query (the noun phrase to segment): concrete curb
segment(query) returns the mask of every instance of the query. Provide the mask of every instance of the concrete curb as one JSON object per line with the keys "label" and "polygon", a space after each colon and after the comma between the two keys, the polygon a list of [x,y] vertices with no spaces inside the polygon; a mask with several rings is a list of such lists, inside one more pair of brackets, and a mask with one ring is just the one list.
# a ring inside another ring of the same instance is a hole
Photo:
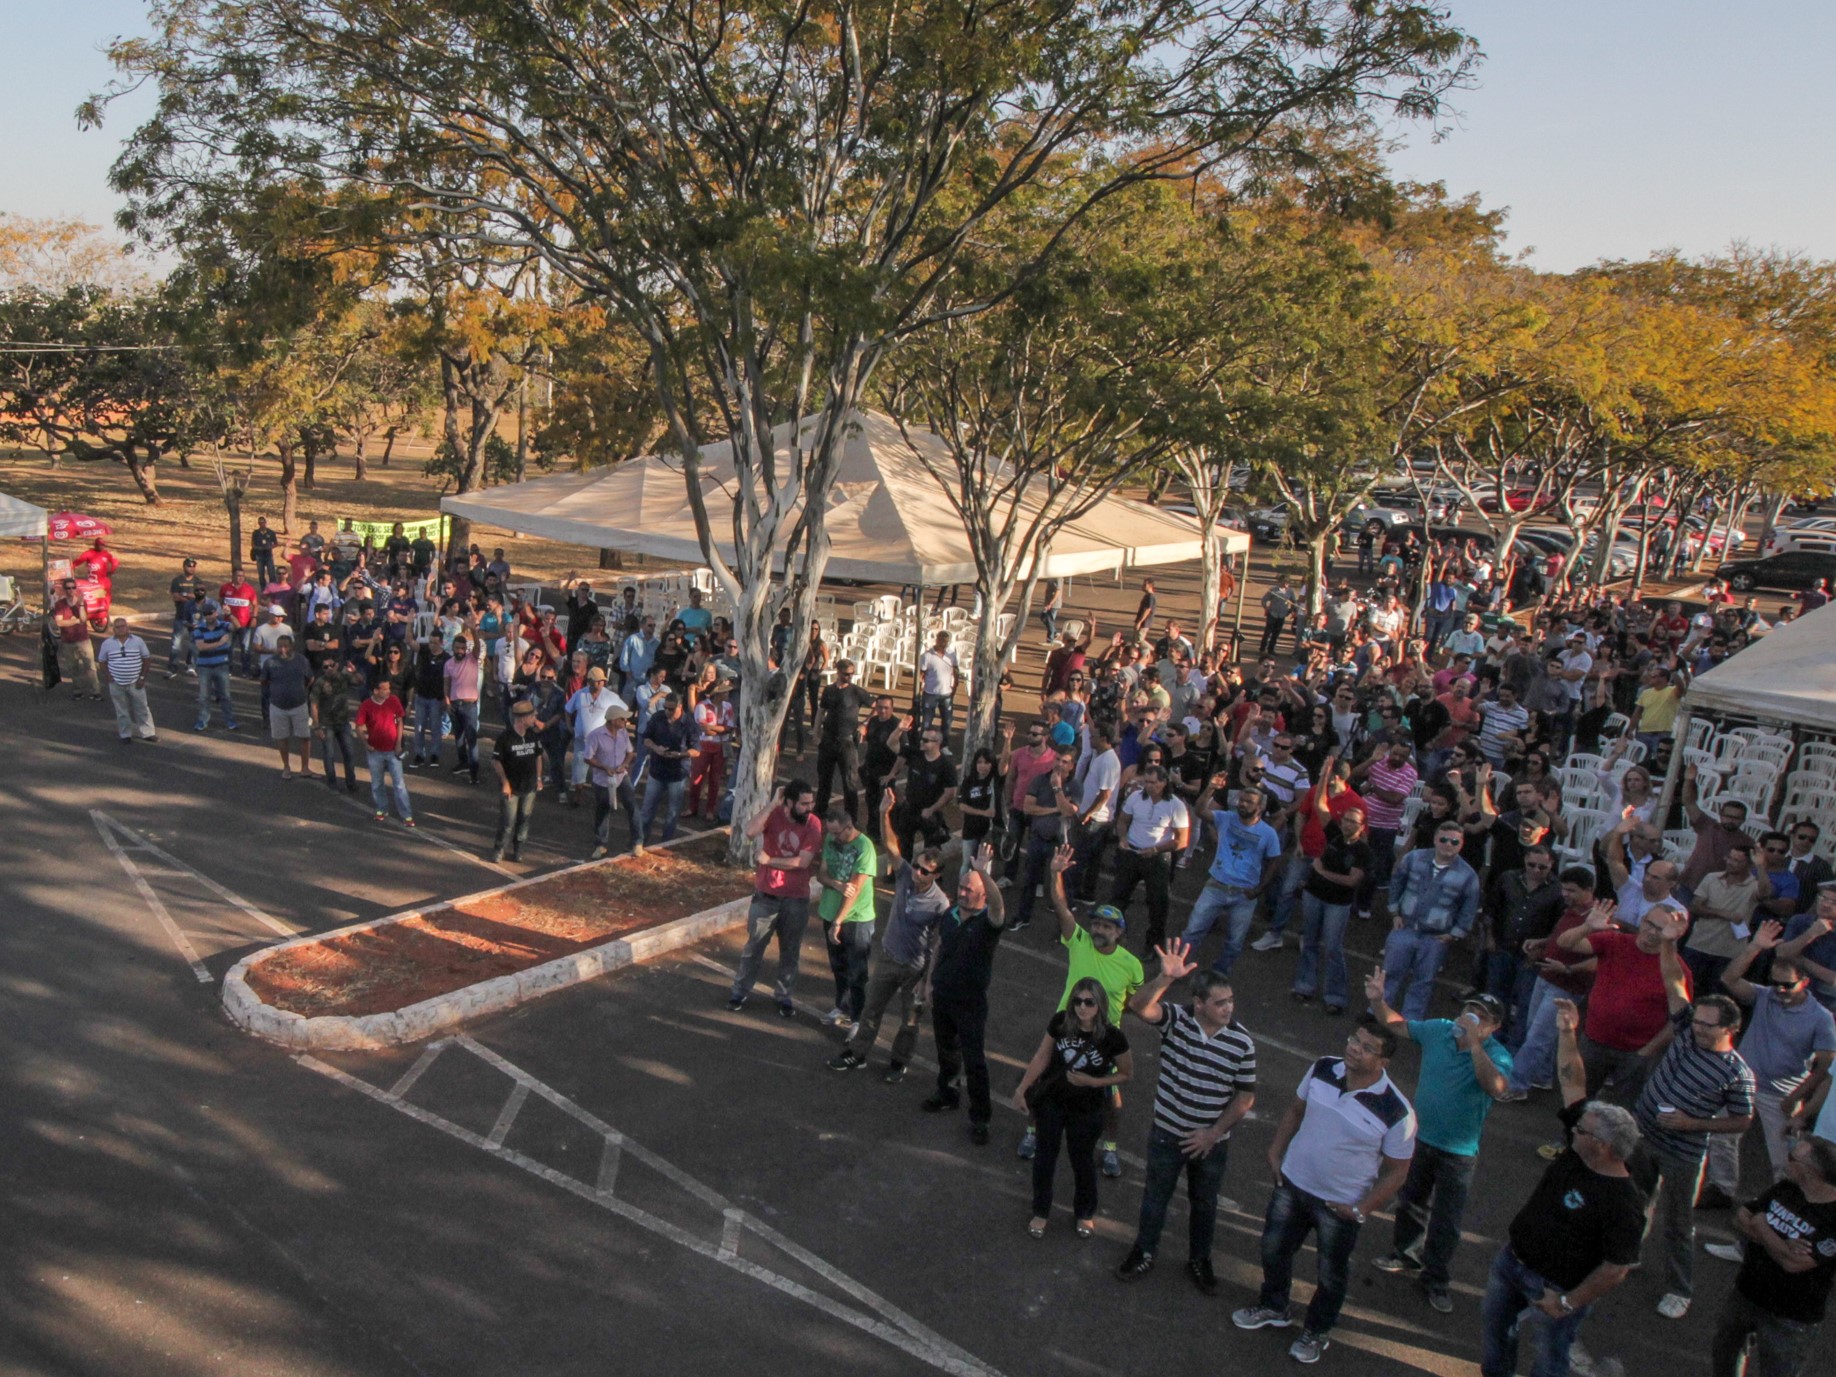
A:
{"label": "concrete curb", "polygon": [[[703,940],[745,922],[750,895],[517,972],[471,985],[386,1013],[358,1016],[306,1016],[267,1005],[247,983],[248,970],[287,949],[341,935],[372,930],[595,866],[617,863],[615,859],[576,865],[437,904],[298,938],[253,952],[236,963],[223,980],[222,1003],[230,1020],[249,1033],[293,1051],[369,1051],[419,1041],[481,1016],[498,1013],[538,997]],[[654,851],[710,834],[698,832],[649,849]]]}

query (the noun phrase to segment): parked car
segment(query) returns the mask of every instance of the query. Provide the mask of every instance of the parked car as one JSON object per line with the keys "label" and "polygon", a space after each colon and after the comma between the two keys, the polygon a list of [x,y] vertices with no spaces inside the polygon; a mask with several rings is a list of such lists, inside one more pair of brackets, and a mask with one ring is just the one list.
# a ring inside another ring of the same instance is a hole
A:
{"label": "parked car", "polygon": [[[1554,505],[1556,499],[1552,494],[1544,493],[1539,496],[1536,489],[1528,487],[1512,487],[1504,493],[1503,505],[1510,513],[1520,513],[1531,509],[1534,503],[1536,510],[1544,510]],[[1494,493],[1485,493],[1480,499],[1481,509],[1488,512],[1500,511],[1500,501]]]}
{"label": "parked car", "polygon": [[1758,588],[1798,590],[1811,588],[1819,578],[1836,581],[1836,552],[1806,551],[1789,552],[1764,558],[1723,563],[1716,575],[1739,593]]}
{"label": "parked car", "polygon": [[1797,528],[1791,527],[1778,529],[1772,532],[1762,547],[1761,555],[1770,556],[1804,550],[1828,553],[1836,550],[1836,526],[1824,529]]}
{"label": "parked car", "polygon": [[1264,544],[1286,539],[1291,520],[1291,513],[1285,505],[1271,505],[1252,509],[1237,507],[1226,508],[1222,515],[1225,524],[1249,532],[1253,539]]}
{"label": "parked car", "polygon": [[1413,505],[1406,507],[1377,502],[1377,494],[1373,493],[1371,499],[1354,507],[1346,516],[1344,524],[1349,529],[1357,531],[1367,530],[1380,537],[1419,521],[1421,514],[1418,506]]}

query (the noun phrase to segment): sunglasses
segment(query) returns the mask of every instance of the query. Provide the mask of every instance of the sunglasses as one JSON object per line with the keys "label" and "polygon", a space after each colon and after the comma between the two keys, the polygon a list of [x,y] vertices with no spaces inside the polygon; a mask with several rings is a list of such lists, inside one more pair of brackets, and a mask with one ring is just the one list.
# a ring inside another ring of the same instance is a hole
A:
{"label": "sunglasses", "polygon": [[938,868],[934,867],[924,867],[920,866],[914,868],[916,874],[927,877],[934,877],[940,873]]}
{"label": "sunglasses", "polygon": [[1090,997],[1086,996],[1076,998],[1071,1001],[1072,1007],[1097,1007],[1098,1001]]}

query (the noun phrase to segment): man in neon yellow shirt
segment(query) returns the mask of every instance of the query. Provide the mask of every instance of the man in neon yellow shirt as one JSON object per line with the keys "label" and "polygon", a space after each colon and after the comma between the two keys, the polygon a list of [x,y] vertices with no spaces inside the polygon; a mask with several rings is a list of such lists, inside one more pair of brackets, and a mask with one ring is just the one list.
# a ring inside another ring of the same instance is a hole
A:
{"label": "man in neon yellow shirt", "polygon": [[863,1007],[875,927],[874,884],[879,868],[878,852],[871,838],[857,827],[851,813],[839,804],[830,809],[819,866],[813,877],[820,890],[817,911],[825,931],[829,958],[836,985],[836,1004],[823,1019],[824,1024],[852,1034]]}
{"label": "man in neon yellow shirt", "polygon": [[[1119,1023],[1128,998],[1145,983],[1144,970],[1138,958],[1119,945],[1127,924],[1124,915],[1114,905],[1100,905],[1091,910],[1088,929],[1080,926],[1066,898],[1063,875],[1075,862],[1074,847],[1060,846],[1051,863],[1047,886],[1059,924],[1062,944],[1068,952],[1067,977],[1058,1007],[1065,1008],[1075,983],[1087,977],[1097,979],[1108,995],[1111,1022]],[[1100,1162],[1103,1174],[1114,1178],[1121,1174],[1117,1143],[1120,1124],[1121,1096],[1112,1086],[1104,1104],[1104,1126]],[[1017,1151],[1020,1157],[1030,1159],[1036,1151],[1036,1131],[1030,1122]]]}

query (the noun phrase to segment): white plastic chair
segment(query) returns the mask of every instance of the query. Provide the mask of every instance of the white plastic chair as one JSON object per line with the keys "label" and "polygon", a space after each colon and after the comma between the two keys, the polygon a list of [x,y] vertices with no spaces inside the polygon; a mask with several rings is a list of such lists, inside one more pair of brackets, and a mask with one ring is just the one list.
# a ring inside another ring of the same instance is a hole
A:
{"label": "white plastic chair", "polygon": [[1664,831],[1664,842],[1667,848],[1675,848],[1683,858],[1687,858],[1694,850],[1697,839],[1694,828],[1677,828]]}
{"label": "white plastic chair", "polygon": [[1591,854],[1593,847],[1609,826],[1609,816],[1601,809],[1589,807],[1564,807],[1563,816],[1568,825],[1568,833],[1565,844],[1568,848],[1584,855]]}
{"label": "white plastic chair", "polygon": [[1648,754],[1648,748],[1646,743],[1635,738],[1627,742],[1619,764],[1629,767],[1631,763],[1642,764],[1646,761]]}
{"label": "white plastic chair", "polygon": [[1605,763],[1604,757],[1598,754],[1582,752],[1572,752],[1564,763],[1564,769],[1585,771],[1591,775],[1598,771]]}
{"label": "white plastic chair", "polygon": [[1599,762],[1599,757],[1587,757],[1596,763],[1591,767],[1579,767],[1572,764],[1558,768],[1551,773],[1561,788],[1565,799],[1579,792],[1599,792],[1599,786],[1595,771]]}
{"label": "white plastic chair", "polygon": [[892,594],[880,596],[876,601],[879,620],[884,621],[893,621],[899,618],[901,614],[901,606],[899,596]]}
{"label": "white plastic chair", "polygon": [[1081,638],[1086,627],[1086,622],[1081,619],[1072,619],[1059,623],[1061,633],[1069,633],[1075,638]]}
{"label": "white plastic chair", "polygon": [[1684,746],[1694,749],[1707,749],[1715,734],[1714,722],[1708,718],[1698,717],[1689,721]]}
{"label": "white plastic chair", "polygon": [[1601,730],[1603,736],[1608,736],[1616,739],[1624,735],[1630,727],[1630,719],[1622,713],[1614,712],[1609,715],[1603,724]]}
{"label": "white plastic chair", "polygon": [[1017,619],[1017,613],[1002,613],[997,616],[995,630],[995,636],[1003,644],[1011,634]]}

